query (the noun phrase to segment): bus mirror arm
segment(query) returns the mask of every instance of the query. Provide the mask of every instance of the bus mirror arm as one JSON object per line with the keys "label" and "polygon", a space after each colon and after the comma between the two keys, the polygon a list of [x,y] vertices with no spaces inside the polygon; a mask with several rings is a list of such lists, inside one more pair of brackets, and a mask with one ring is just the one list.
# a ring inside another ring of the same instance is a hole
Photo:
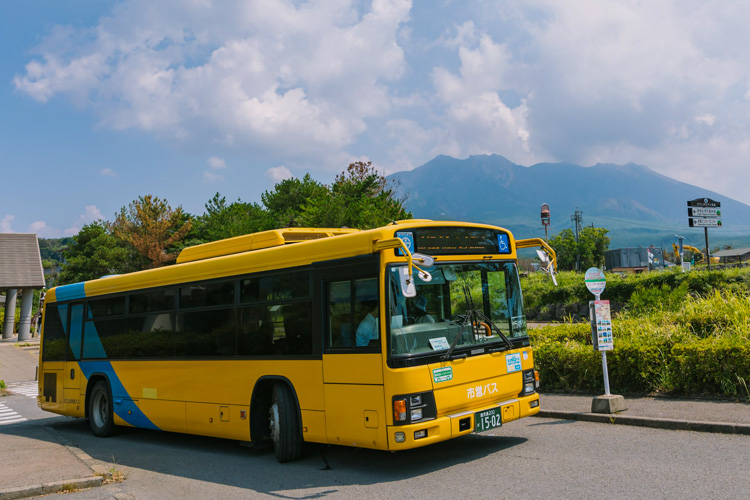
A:
{"label": "bus mirror arm", "polygon": [[374,242],[374,251],[378,252],[384,250],[394,248],[400,248],[407,260],[407,266],[399,267],[399,272],[402,294],[406,297],[412,297],[416,296],[416,290],[413,279],[413,269],[416,268],[419,273],[419,278],[426,282],[432,281],[432,275],[415,264],[414,260],[427,267],[434,265],[434,258],[430,256],[417,253],[412,254],[404,242],[401,238],[393,238],[384,240],[378,240]]}
{"label": "bus mirror arm", "polygon": [[557,267],[556,252],[551,248],[547,242],[540,238],[529,238],[515,241],[517,249],[539,247],[536,251],[541,263],[541,267],[542,271],[549,275],[556,287],[558,285],[555,275]]}

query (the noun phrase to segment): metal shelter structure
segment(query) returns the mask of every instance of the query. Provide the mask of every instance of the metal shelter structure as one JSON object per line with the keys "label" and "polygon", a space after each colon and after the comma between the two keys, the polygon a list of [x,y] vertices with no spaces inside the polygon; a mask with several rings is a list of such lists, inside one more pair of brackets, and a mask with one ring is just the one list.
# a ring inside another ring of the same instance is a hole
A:
{"label": "metal shelter structure", "polygon": [[5,292],[5,313],[2,340],[12,339],[15,332],[15,314],[17,299],[20,291],[21,298],[20,319],[18,325],[18,341],[27,340],[31,337],[31,314],[33,303],[34,289],[40,289],[45,287],[44,275],[38,241],[36,234],[0,233],[0,292]]}
{"label": "metal shelter structure", "polygon": [[750,261],[750,248],[739,248],[737,249],[733,249],[723,250],[715,252],[711,255],[714,257],[719,257],[722,263],[738,262],[739,263],[746,262]]}

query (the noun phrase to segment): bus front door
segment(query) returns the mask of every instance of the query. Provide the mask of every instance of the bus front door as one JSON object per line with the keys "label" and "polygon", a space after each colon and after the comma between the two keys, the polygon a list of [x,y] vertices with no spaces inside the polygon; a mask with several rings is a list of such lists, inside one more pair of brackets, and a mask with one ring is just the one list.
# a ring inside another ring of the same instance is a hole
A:
{"label": "bus front door", "polygon": [[85,413],[85,409],[82,403],[81,388],[83,375],[80,366],[81,348],[84,312],[84,307],[83,303],[72,303],[70,306],[67,359],[63,373],[63,402],[66,414],[73,416],[83,417]]}
{"label": "bus front door", "polygon": [[377,277],[363,277],[361,278],[332,280],[326,283],[327,313],[325,350],[323,354],[323,371],[326,429],[328,443],[387,450],[386,423],[383,381],[383,366],[378,328],[379,318]]}

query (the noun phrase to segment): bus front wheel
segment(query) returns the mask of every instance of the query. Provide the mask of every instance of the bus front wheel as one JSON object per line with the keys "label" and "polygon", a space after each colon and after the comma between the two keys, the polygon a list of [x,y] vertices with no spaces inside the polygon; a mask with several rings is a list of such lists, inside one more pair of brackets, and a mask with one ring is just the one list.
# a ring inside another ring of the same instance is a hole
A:
{"label": "bus front wheel", "polygon": [[112,409],[112,399],[108,384],[104,380],[100,380],[94,385],[89,396],[89,405],[88,412],[90,428],[95,436],[100,437],[106,437],[112,434],[114,429],[114,425]]}
{"label": "bus front wheel", "polygon": [[285,462],[297,459],[301,455],[302,447],[302,438],[295,397],[290,388],[285,384],[276,384],[273,389],[271,406],[269,410],[269,426],[270,436],[273,442],[278,462]]}

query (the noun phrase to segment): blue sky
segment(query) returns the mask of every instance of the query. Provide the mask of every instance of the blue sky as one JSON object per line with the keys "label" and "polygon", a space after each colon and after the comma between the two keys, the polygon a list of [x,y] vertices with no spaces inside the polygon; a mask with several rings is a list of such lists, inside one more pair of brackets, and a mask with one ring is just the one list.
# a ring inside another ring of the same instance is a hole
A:
{"label": "blue sky", "polygon": [[0,232],[34,232],[43,237],[68,236],[96,218],[112,219],[119,208],[141,195],[154,194],[197,215],[217,190],[229,200],[260,201],[260,194],[285,177],[309,174],[326,183],[353,161],[368,160],[385,173],[415,168],[441,153],[456,157],[496,153],[524,166],[543,161],[641,163],[660,173],[750,203],[750,33],[750,3],[743,1],[630,1],[372,0],[225,0],[130,0],[3,0],[0,11]]}

